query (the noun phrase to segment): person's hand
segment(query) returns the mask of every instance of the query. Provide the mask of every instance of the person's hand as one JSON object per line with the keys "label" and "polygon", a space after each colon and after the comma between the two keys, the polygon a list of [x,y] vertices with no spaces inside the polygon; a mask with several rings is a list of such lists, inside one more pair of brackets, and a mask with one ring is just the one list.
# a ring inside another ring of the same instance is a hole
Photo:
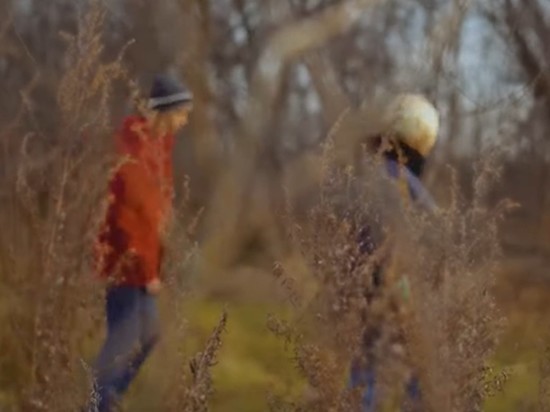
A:
{"label": "person's hand", "polygon": [[162,289],[162,282],[157,278],[150,281],[146,286],[146,292],[152,295],[157,295]]}

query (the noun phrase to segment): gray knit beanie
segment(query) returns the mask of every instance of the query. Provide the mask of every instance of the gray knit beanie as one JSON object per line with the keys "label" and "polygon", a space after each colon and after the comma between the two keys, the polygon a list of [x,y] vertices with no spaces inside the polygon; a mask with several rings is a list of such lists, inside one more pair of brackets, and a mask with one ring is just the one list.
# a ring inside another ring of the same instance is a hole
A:
{"label": "gray knit beanie", "polygon": [[151,90],[148,105],[150,109],[161,111],[169,110],[181,105],[191,103],[193,99],[193,95],[189,89],[175,77],[165,74],[160,74],[155,76]]}

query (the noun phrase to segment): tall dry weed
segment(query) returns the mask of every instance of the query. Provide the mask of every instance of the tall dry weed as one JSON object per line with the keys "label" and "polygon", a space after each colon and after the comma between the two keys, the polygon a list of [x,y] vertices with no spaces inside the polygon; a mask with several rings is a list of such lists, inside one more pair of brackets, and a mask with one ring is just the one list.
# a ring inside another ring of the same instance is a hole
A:
{"label": "tall dry weed", "polygon": [[[9,367],[15,379],[8,383],[27,411],[75,411],[84,399],[86,387],[78,377],[85,374],[81,361],[84,344],[99,326],[98,312],[100,297],[90,269],[93,240],[106,204],[104,194],[109,173],[113,165],[110,154],[110,126],[108,105],[113,82],[125,75],[120,59],[110,63],[102,63],[102,25],[105,17],[100,2],[92,1],[88,12],[80,19],[76,35],[66,35],[65,72],[58,86],[57,107],[51,109],[57,125],[55,134],[47,134],[23,124],[17,128],[21,137],[9,136],[12,142],[18,140],[19,150],[11,154],[8,165],[14,173],[6,173],[2,188],[7,202],[2,202],[1,213],[3,224],[0,269],[3,295],[7,297],[3,302],[6,306],[3,322],[6,326],[0,338],[5,349],[0,356],[2,364]],[[26,105],[24,109],[31,112],[33,105]]]}
{"label": "tall dry weed", "polygon": [[222,345],[222,336],[226,328],[228,316],[227,311],[224,311],[206,343],[203,350],[197,353],[187,362],[185,362],[186,356],[184,355],[179,358],[183,362],[179,370],[179,375],[175,377],[174,383],[173,387],[165,404],[165,410],[170,411],[201,412],[205,412],[210,410],[209,404],[211,397],[215,394],[215,389],[211,374],[211,370],[216,364],[220,349]]}
{"label": "tall dry weed", "polygon": [[498,151],[485,154],[476,166],[472,184],[474,196],[469,202],[458,197],[458,187],[454,185],[452,200],[449,206],[443,207],[433,216],[420,217],[407,213],[406,236],[400,237],[396,247],[395,276],[405,276],[410,285],[410,297],[405,309],[404,317],[405,335],[410,343],[410,350],[414,367],[419,371],[428,407],[432,410],[464,411],[469,410],[482,410],[488,376],[487,372],[503,326],[503,315],[499,312],[494,296],[497,268],[501,258],[498,228],[504,216],[513,205],[505,200],[494,206],[488,203],[488,192],[499,177]]}
{"label": "tall dry weed", "polygon": [[[487,201],[488,192],[499,176],[499,157],[494,151],[483,158],[476,168],[475,179],[472,183],[474,198],[467,202],[458,196],[458,187],[452,184],[452,202],[429,214],[403,200],[394,184],[382,176],[376,159],[370,158],[359,167],[333,166],[329,142],[321,166],[325,169],[317,198],[304,220],[291,213],[286,215],[289,241],[300,251],[318,281],[317,297],[303,309],[294,325],[277,325],[271,329],[294,344],[297,366],[317,394],[316,410],[350,410],[350,394],[344,382],[353,358],[359,355],[364,366],[375,366],[378,371],[377,389],[386,407],[395,408],[403,397],[403,388],[413,374],[419,377],[423,393],[422,410],[472,411],[481,409],[484,400],[493,389],[503,387],[494,382],[506,376],[499,372],[489,373],[491,360],[504,322],[494,300],[495,275],[501,254],[498,235],[499,223],[512,204],[504,202],[492,207]],[[373,245],[365,245],[369,253],[360,253],[357,233],[367,222],[370,227]],[[378,265],[384,266],[382,288],[372,289]],[[294,410],[311,410],[310,399],[293,404]],[[369,354],[364,352],[365,339],[371,342]],[[277,408],[284,410],[291,405],[279,402]]]}
{"label": "tall dry weed", "polygon": [[[362,340],[364,322],[379,322],[381,314],[366,316],[370,309],[367,304],[367,295],[373,291],[371,280],[378,265],[383,258],[385,245],[376,253],[373,244],[370,256],[360,253],[357,237],[358,231],[371,211],[366,207],[368,203],[361,190],[361,184],[352,167],[342,166],[332,167],[334,159],[333,147],[330,140],[325,146],[320,162],[322,179],[316,199],[312,202],[306,216],[299,217],[288,207],[284,219],[286,223],[288,241],[302,255],[318,284],[317,296],[309,302],[302,302],[295,293],[289,296],[299,313],[296,326],[271,318],[270,329],[277,335],[285,338],[294,347],[293,354],[296,364],[315,396],[300,401],[292,406],[298,410],[355,410],[358,406],[358,392],[349,390],[345,384],[346,373]],[[301,278],[297,274],[289,273],[283,264],[278,264],[276,276],[280,278]],[[273,405],[276,410],[291,407],[279,401]]]}

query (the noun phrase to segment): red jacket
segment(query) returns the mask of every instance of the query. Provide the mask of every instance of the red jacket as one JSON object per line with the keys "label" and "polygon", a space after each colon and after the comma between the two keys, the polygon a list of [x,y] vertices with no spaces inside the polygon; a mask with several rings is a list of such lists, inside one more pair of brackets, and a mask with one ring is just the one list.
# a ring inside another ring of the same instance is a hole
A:
{"label": "red jacket", "polygon": [[116,145],[119,161],[116,172],[109,184],[109,205],[104,225],[100,233],[97,244],[97,268],[101,276],[108,278],[116,284],[143,286],[159,276],[162,253],[162,247],[160,235],[171,208],[173,195],[172,154],[175,136],[170,135],[159,137],[152,136],[145,119],[137,116],[126,117],[121,130],[116,134]]}

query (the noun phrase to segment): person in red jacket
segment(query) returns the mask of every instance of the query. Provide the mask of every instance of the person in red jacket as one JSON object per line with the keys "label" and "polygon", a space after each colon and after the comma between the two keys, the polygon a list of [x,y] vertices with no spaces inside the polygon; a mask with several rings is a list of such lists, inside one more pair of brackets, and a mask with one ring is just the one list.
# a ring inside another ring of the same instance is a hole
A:
{"label": "person in red jacket", "polygon": [[127,389],[158,340],[159,330],[155,295],[161,290],[160,269],[163,251],[162,237],[171,215],[173,191],[172,158],[175,133],[187,124],[192,105],[192,94],[174,77],[159,74],[154,80],[148,105],[150,110],[145,116],[135,115],[127,117],[115,137],[118,160],[117,167],[109,185],[109,205],[104,224],[97,242],[97,270],[100,276],[107,280],[106,308],[107,326],[107,337],[93,367],[97,395],[88,409],[106,412],[113,410],[120,397]]}

